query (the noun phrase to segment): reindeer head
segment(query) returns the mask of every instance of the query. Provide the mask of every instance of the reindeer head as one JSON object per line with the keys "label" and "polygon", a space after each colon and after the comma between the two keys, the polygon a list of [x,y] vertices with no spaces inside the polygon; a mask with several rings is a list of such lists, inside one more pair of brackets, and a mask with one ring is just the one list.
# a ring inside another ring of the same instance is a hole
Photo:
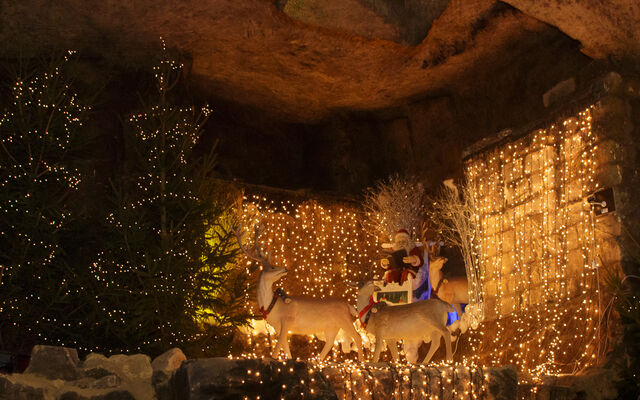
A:
{"label": "reindeer head", "polygon": [[372,280],[366,280],[368,281],[352,282],[348,282],[347,285],[351,287],[357,288],[358,292],[358,298],[362,298],[367,299],[372,296],[374,292],[381,291],[380,287],[376,286]]}
{"label": "reindeer head", "polygon": [[433,256],[430,258],[429,267],[431,271],[433,271],[437,270],[441,270],[444,265],[448,260],[446,257],[437,256]]}
{"label": "reindeer head", "polygon": [[267,262],[268,263],[264,263],[260,275],[259,280],[263,280],[267,284],[271,285],[286,275],[288,271],[284,268],[275,266],[273,266]]}

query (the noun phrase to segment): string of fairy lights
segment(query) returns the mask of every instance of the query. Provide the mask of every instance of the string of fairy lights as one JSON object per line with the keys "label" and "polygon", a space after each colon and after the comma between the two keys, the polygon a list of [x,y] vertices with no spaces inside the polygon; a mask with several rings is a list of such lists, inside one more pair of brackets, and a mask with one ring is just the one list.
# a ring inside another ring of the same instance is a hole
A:
{"label": "string of fairy lights", "polygon": [[476,184],[479,230],[478,251],[482,276],[481,282],[485,296],[485,315],[493,318],[494,338],[475,343],[471,352],[498,352],[492,364],[514,364],[520,370],[536,376],[573,372],[596,362],[598,342],[597,331],[599,293],[595,266],[594,223],[590,210],[584,199],[599,186],[595,183],[597,140],[592,130],[591,116],[594,106],[590,106],[576,115],[546,129],[540,129],[525,137],[473,156],[466,162],[466,175]]}
{"label": "string of fairy lights", "polygon": [[[296,203],[291,200],[275,201],[259,195],[251,195],[243,197],[242,210],[244,226],[260,226],[262,232],[257,244],[269,254],[271,263],[288,269],[290,273],[279,283],[290,293],[315,297],[324,297],[337,296],[355,300],[355,290],[347,286],[347,280],[356,281],[360,279],[370,278],[380,248],[376,238],[371,237],[360,228],[362,218],[356,208],[346,205],[323,206],[318,201],[310,200]],[[250,299],[246,306],[250,306],[254,300]],[[251,261],[244,256],[245,263]]]}
{"label": "string of fairy lights", "polygon": [[[48,70],[16,77],[11,86],[12,101],[0,113],[0,218],[3,222],[0,234],[2,245],[0,264],[0,313],[5,321],[11,321],[26,332],[47,340],[47,331],[59,322],[43,314],[36,317],[27,311],[31,305],[42,303],[43,299],[29,287],[14,287],[29,281],[28,285],[45,284],[56,272],[56,263],[62,252],[57,233],[66,226],[71,214],[69,208],[62,206],[57,202],[78,190],[81,180],[80,172],[67,163],[72,138],[78,134],[86,113],[90,108],[82,104],[64,76],[63,69],[74,52],[69,51],[50,64]],[[67,278],[60,278],[61,287],[65,286]]]}
{"label": "string of fairy lights", "polygon": [[[382,394],[384,398],[417,399],[447,399],[458,400],[479,399],[488,397],[490,392],[489,388],[494,371],[485,368],[470,368],[462,366],[441,365],[409,367],[405,364],[370,365],[356,364],[349,360],[343,363],[308,363],[305,371],[301,370],[301,365],[286,361],[277,361],[271,360],[267,366],[254,364],[245,370],[245,374],[239,382],[252,388],[261,387],[265,390],[271,390],[270,395],[275,398],[279,393],[282,398],[316,398],[329,380],[337,398],[347,400],[378,398]],[[268,375],[278,375],[288,373],[300,378],[297,382],[292,379],[275,389]],[[261,399],[260,395],[255,396],[245,395],[243,399]]]}
{"label": "string of fairy lights", "polygon": [[[355,206],[345,205],[323,205],[313,200],[295,202],[291,200],[275,201],[260,195],[243,196],[241,207],[241,218],[248,246],[256,244],[268,254],[271,263],[289,269],[289,274],[274,286],[283,287],[288,294],[318,297],[336,296],[345,298],[355,305],[356,291],[345,282],[369,279],[382,272],[376,262],[379,257],[380,242],[362,227],[363,219],[362,211]],[[341,399],[370,399],[378,391],[391,388],[395,397],[474,399],[485,398],[488,388],[488,374],[486,370],[474,365],[451,366],[444,363],[432,363],[428,366],[412,366],[399,362],[376,366],[357,362],[352,359],[355,353],[348,355],[341,353],[339,343],[323,363],[314,358],[309,365],[309,376],[317,372],[326,376],[329,370],[339,375],[341,384],[335,388]],[[268,357],[274,339],[273,332],[263,320],[252,320],[252,328],[247,331],[248,349],[237,357],[251,359]],[[323,343],[313,336],[298,337],[294,345],[294,357],[297,349],[304,349],[312,357],[320,353]],[[249,295],[244,306],[255,312],[257,308],[254,296]],[[364,346],[371,346],[371,338],[361,329]],[[248,266],[253,262],[243,254],[238,264]],[[259,371],[247,370],[247,374],[259,380]],[[254,226],[260,226],[259,234],[251,237]]]}
{"label": "string of fairy lights", "polygon": [[[358,363],[334,349],[326,362],[311,364],[310,373],[329,367],[339,369],[351,398],[370,397],[379,383],[376,371],[395,370],[397,395],[407,388],[401,382],[411,381],[410,393],[442,398],[443,379],[449,385],[462,375],[480,375],[482,381],[459,387],[453,384],[453,398],[481,398],[486,391],[486,376],[479,364],[480,359],[492,365],[513,364],[521,371],[537,376],[573,372],[596,363],[601,353],[598,328],[600,296],[596,264],[595,223],[584,197],[599,187],[595,180],[597,143],[591,124],[593,105],[572,117],[521,138],[475,155],[466,162],[466,177],[474,181],[479,231],[477,247],[486,317],[490,318],[470,342],[470,352],[462,355],[459,368],[433,363],[441,372],[438,381],[427,367],[413,368],[395,363],[379,368]],[[342,297],[355,304],[356,291],[345,283],[383,274],[377,265],[380,248],[379,238],[371,236],[363,227],[364,215],[358,207],[344,204],[323,205],[317,201],[272,200],[260,195],[246,195],[241,204],[242,222],[247,226],[258,224],[264,229],[258,240],[273,264],[287,268],[290,272],[279,284],[290,294],[317,297]],[[152,144],[149,156],[150,174],[138,177],[137,188],[148,195],[129,204],[131,211],[160,199],[153,190],[170,178],[154,172],[162,158],[184,142],[195,143],[197,130],[188,129],[192,121],[186,117],[171,130],[165,150]],[[65,104],[49,104],[38,100],[45,84],[58,75],[51,74],[27,83],[16,81],[13,90],[16,101],[61,113],[66,120],[64,134],[54,138],[53,144],[63,151],[68,146],[71,130],[82,123],[77,116],[83,110],[72,95]],[[79,175],[56,163],[30,158],[23,162],[14,158],[0,183],[0,189],[30,176],[27,172],[37,167],[36,183],[60,182],[69,190],[77,190]],[[255,320],[248,339],[251,349],[240,357],[260,358],[269,353],[271,339],[264,321]],[[168,110],[155,108],[150,113],[131,116],[130,121],[144,142],[155,143],[157,131],[147,129],[148,119]],[[113,284],[111,275],[97,262],[90,267],[96,280],[108,287]],[[50,264],[57,253],[57,245],[43,242],[35,244],[46,253],[39,263]],[[28,298],[10,299],[0,306],[2,312],[20,312],[19,304],[33,300]],[[1,215],[25,212],[16,199],[0,206]],[[126,313],[116,308],[103,311],[116,322],[125,323]],[[129,262],[122,262],[111,272],[128,274],[137,267]],[[312,336],[305,339],[313,354],[318,354],[322,344]],[[55,229],[63,225],[65,217],[64,213],[47,222]],[[3,134],[2,146],[9,149],[18,138]],[[244,306],[256,313],[255,297],[248,295]],[[5,112],[0,118],[0,127],[8,123],[14,115]],[[4,265],[4,275],[8,276],[21,266]],[[177,251],[166,254],[170,259],[188,256]],[[182,199],[196,199],[192,193],[186,191],[179,194]],[[41,141],[46,132],[35,130],[30,132]],[[108,221],[121,228],[121,222],[112,214]],[[248,266],[252,261],[245,257],[238,264]],[[180,151],[177,164],[187,163]],[[170,292],[176,289],[168,285],[160,289]],[[356,387],[364,379],[369,387]],[[190,113],[189,109],[178,109],[178,113]],[[167,191],[162,196],[179,196]]]}
{"label": "string of fairy lights", "polygon": [[[594,261],[596,254],[594,220],[584,198],[599,186],[595,180],[597,139],[592,130],[591,117],[594,106],[590,106],[571,118],[474,156],[466,161],[466,176],[474,181],[479,231],[476,245],[487,320],[468,340],[470,347],[460,357],[460,366],[474,371],[480,366],[510,364],[533,378],[575,371],[596,363],[599,350],[598,314],[599,292]],[[260,240],[275,264],[293,271],[279,284],[290,293],[323,297],[331,295],[353,300],[355,293],[341,283],[344,279],[371,278],[378,253],[377,239],[361,233],[361,212],[356,208],[322,206],[314,201],[295,203],[288,200],[277,202],[255,195],[243,198],[242,211],[249,220],[261,221],[267,232]],[[263,321],[255,321],[249,338],[251,351],[241,357],[265,357],[271,344],[267,327]],[[345,377],[365,373],[368,367],[355,363],[334,348],[328,361],[316,364],[318,368],[343,365]],[[322,345],[309,336],[306,342],[317,355]],[[247,307],[255,310],[255,300],[247,299]],[[392,364],[395,369],[402,370],[402,364]],[[477,391],[466,395],[476,399]]]}

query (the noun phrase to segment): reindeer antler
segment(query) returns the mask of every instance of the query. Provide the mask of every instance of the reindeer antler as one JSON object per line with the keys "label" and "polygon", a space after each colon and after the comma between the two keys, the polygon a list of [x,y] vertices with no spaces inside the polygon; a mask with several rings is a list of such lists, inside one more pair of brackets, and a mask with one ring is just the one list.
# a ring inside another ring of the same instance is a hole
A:
{"label": "reindeer antler", "polygon": [[241,223],[236,222],[235,226],[231,229],[236,237],[239,247],[244,254],[248,257],[253,260],[261,263],[264,265],[269,265],[269,256],[263,252],[258,243],[258,238],[264,231],[264,229],[260,228],[259,224],[254,224],[254,231],[253,244],[251,249],[249,250],[246,249],[242,242],[242,238],[245,232],[245,231]]}

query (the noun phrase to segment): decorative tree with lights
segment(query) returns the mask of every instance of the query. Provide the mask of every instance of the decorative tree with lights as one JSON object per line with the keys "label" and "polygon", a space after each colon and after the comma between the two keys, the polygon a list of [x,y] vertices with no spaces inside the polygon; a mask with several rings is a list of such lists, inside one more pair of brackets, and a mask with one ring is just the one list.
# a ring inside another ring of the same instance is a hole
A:
{"label": "decorative tree with lights", "polygon": [[415,236],[418,230],[422,225],[425,217],[424,200],[425,193],[423,185],[414,179],[405,178],[398,175],[393,175],[386,180],[378,183],[374,188],[370,188],[366,193],[364,201],[365,217],[364,227],[373,237],[392,239],[399,230],[406,229],[411,236]]}
{"label": "decorative tree with lights", "polygon": [[142,111],[131,116],[126,123],[129,154],[134,158],[125,168],[123,178],[114,184],[114,210],[107,219],[112,233],[105,248],[91,268],[96,281],[100,282],[102,295],[96,297],[98,315],[96,334],[103,332],[104,342],[113,351],[145,351],[155,353],[174,346],[182,346],[207,337],[200,322],[205,318],[221,327],[241,324],[246,320],[236,288],[245,286],[235,284],[242,279],[233,268],[234,244],[225,217],[229,209],[219,198],[210,180],[216,163],[213,151],[203,155],[197,154],[195,146],[209,112],[207,108],[197,111],[193,108],[182,108],[172,105],[171,95],[181,76],[182,65],[165,58],[155,68],[156,94],[144,105]]}
{"label": "decorative tree with lights", "polygon": [[65,345],[63,331],[67,326],[62,316],[73,314],[74,306],[70,300],[70,292],[75,290],[69,278],[70,267],[65,257],[63,237],[76,217],[72,211],[69,199],[78,190],[81,174],[72,166],[71,157],[75,141],[79,135],[88,110],[79,100],[69,76],[69,54],[39,63],[23,62],[10,79],[12,83],[11,88],[3,88],[3,100],[9,99],[0,110],[0,339],[0,346],[17,351],[28,351],[28,346],[35,341],[51,342]]}
{"label": "decorative tree with lights", "polygon": [[463,257],[466,273],[470,288],[469,293],[470,306],[466,309],[467,317],[473,316],[473,322],[474,329],[483,318],[481,282],[481,273],[478,258],[478,248],[477,209],[475,197],[476,189],[469,180],[457,186],[451,181],[445,181],[445,183],[436,195],[429,200],[432,205],[431,220],[434,228],[438,233],[446,245],[454,246],[459,249]]}
{"label": "decorative tree with lights", "polygon": [[383,237],[393,243],[382,244],[389,256],[381,259],[381,265],[385,270],[385,281],[388,283],[395,282],[403,285],[409,275],[412,279],[413,297],[419,298],[429,294],[428,279],[428,273],[424,253],[424,247],[418,247],[416,242],[412,239],[424,222],[424,199],[425,193],[423,185],[416,179],[393,175],[388,179],[379,183],[365,194],[364,206],[365,212],[364,227],[373,236],[379,238]]}

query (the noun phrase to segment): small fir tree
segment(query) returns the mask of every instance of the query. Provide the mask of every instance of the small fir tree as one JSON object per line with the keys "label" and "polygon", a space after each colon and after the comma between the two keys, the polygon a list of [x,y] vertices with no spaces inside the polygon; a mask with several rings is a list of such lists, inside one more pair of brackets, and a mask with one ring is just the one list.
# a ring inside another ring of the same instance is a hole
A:
{"label": "small fir tree", "polygon": [[229,208],[219,198],[211,180],[215,162],[214,152],[198,156],[194,148],[209,113],[208,109],[181,108],[173,105],[169,95],[180,79],[182,65],[164,58],[155,69],[157,93],[139,113],[132,115],[126,123],[129,155],[135,160],[126,168],[124,179],[114,184],[115,206],[108,219],[111,232],[107,245],[91,268],[95,280],[101,284],[97,299],[96,322],[110,351],[142,351],[156,353],[174,346],[184,346],[207,337],[199,320],[206,319],[224,325],[244,324],[247,316],[236,310],[226,279],[235,273],[232,264],[236,246],[224,221]]}
{"label": "small fir tree", "polygon": [[70,54],[36,63],[23,62],[6,82],[11,82],[11,87],[4,87],[0,116],[0,346],[15,351],[28,351],[28,347],[36,341],[69,346],[68,336],[63,332],[70,326],[66,317],[74,314],[74,305],[69,294],[79,290],[68,273],[70,269],[62,243],[64,234],[76,217],[71,210],[69,197],[77,191],[81,177],[70,161],[74,141],[80,133],[88,110],[79,100],[68,70]]}

